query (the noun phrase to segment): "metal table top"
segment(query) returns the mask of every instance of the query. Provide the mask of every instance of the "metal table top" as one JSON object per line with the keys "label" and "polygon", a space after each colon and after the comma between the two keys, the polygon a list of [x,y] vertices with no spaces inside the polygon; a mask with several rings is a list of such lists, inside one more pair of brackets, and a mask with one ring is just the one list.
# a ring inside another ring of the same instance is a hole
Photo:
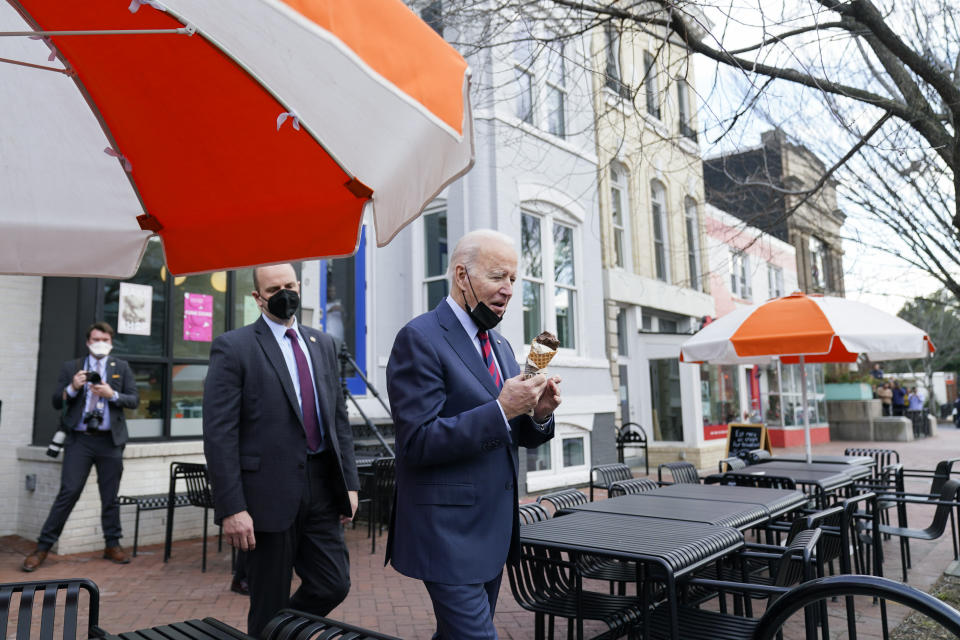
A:
{"label": "metal table top", "polygon": [[741,471],[751,472],[756,470],[771,469],[783,470],[789,472],[801,471],[806,472],[840,473],[848,475],[854,480],[871,476],[872,472],[871,468],[865,465],[842,465],[830,463],[808,463],[801,461],[767,461],[756,465],[752,465]]}
{"label": "metal table top", "polygon": [[526,525],[520,527],[520,541],[524,544],[549,547],[553,549],[601,555],[639,561],[661,567],[671,579],[690,571],[741,547],[744,542],[743,534],[736,529],[700,523],[608,513],[579,511]]}
{"label": "metal table top", "polygon": [[760,525],[770,519],[770,513],[764,506],[756,504],[721,502],[706,500],[673,498],[649,493],[620,496],[571,508],[566,511],[580,511],[602,513],[613,513],[634,516],[659,518],[689,522],[697,522],[735,528],[741,530]]}
{"label": "metal table top", "polygon": [[[836,464],[861,465],[874,466],[875,462],[873,458],[869,456],[818,455],[815,455],[810,458],[813,463]],[[786,454],[774,456],[766,460],[761,460],[760,463],[771,461],[806,462],[806,456],[802,454]]]}
{"label": "metal table top", "polygon": [[[847,467],[839,465],[832,465],[836,470],[828,471],[804,468],[806,465],[799,463],[769,463],[771,464],[755,465],[746,468],[722,474],[713,474],[708,476],[708,480],[723,482],[723,478],[728,474],[782,476],[791,478],[799,485],[816,487],[819,491],[830,492],[851,485],[856,477],[844,471]],[[869,468],[856,466],[849,469],[863,469],[869,474]]]}
{"label": "metal table top", "polygon": [[660,496],[694,500],[708,500],[721,503],[734,503],[759,505],[767,509],[771,517],[776,517],[803,506],[810,499],[801,491],[721,485],[685,484],[672,484],[641,495]]}

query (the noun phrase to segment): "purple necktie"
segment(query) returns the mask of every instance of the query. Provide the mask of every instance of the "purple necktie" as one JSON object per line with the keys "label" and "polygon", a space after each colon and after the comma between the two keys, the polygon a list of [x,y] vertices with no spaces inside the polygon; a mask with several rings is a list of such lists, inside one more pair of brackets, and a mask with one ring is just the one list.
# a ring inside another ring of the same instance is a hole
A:
{"label": "purple necktie", "polygon": [[477,337],[479,338],[484,362],[497,388],[500,389],[502,386],[500,375],[493,357],[491,344],[487,332],[483,331],[479,331]]}
{"label": "purple necktie", "polygon": [[286,337],[290,339],[297,366],[302,406],[302,414],[308,449],[312,451],[318,451],[322,443],[322,437],[316,407],[314,384],[310,374],[310,369],[308,363],[299,343],[297,333],[293,328],[288,328],[285,333]]}

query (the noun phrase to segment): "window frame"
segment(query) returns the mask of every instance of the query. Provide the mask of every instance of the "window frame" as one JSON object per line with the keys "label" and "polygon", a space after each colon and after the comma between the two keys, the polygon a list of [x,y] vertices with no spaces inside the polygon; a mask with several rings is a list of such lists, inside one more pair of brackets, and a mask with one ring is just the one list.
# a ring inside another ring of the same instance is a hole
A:
{"label": "window frame", "polygon": [[684,217],[687,240],[687,257],[690,288],[699,291],[703,291],[702,267],[700,254],[699,211],[698,202],[688,195],[684,200]]}
{"label": "window frame", "polygon": [[656,57],[648,51],[643,51],[644,71],[644,82],[646,109],[647,114],[661,121],[662,113],[659,97],[659,91],[658,72],[656,62]]}
{"label": "window frame", "polygon": [[[546,93],[545,103],[546,107],[546,123],[545,131],[562,139],[567,137],[567,126],[566,111],[568,92],[564,43],[556,42],[555,46],[559,47],[559,51],[554,50],[551,46],[546,47],[547,55],[547,67],[545,75]],[[555,95],[559,97],[559,130],[555,131],[551,125],[551,117],[554,112],[551,97]],[[559,76],[553,77],[554,65],[559,65]]]}
{"label": "window frame", "polygon": [[670,262],[667,196],[666,186],[656,178],[650,181],[650,194],[652,229],[651,238],[654,244],[654,275],[656,279],[671,284],[671,273]]}
{"label": "window frame", "polygon": [[[354,298],[356,306],[353,310],[355,317],[354,335],[355,353],[351,354],[361,373],[366,377],[367,369],[367,333],[366,238],[366,223],[361,228],[360,239],[357,250],[354,255],[348,258],[354,260]],[[321,322],[322,331],[326,332],[327,322],[327,259],[320,260],[320,307],[323,311]],[[361,375],[354,375],[346,379],[348,389],[352,395],[365,395],[368,391]]]}
{"label": "window frame", "polygon": [[768,263],[768,298],[778,298],[784,296],[784,287],[783,270],[781,267]]}
{"label": "window frame", "polygon": [[604,26],[605,50],[605,61],[604,88],[612,92],[620,98],[625,100],[630,98],[630,91],[628,86],[623,82],[621,55],[621,41],[620,34],[609,20]]}
{"label": "window frame", "polygon": [[698,138],[696,129],[694,128],[691,108],[690,89],[689,84],[684,76],[676,79],[678,102],[679,131],[682,136],[696,142]]}
{"label": "window frame", "polygon": [[427,236],[428,228],[428,217],[434,215],[443,215],[449,223],[447,202],[435,202],[428,206],[424,213],[420,216],[422,220],[421,225],[422,230],[423,248],[421,254],[424,258],[421,262],[422,270],[421,290],[422,298],[421,312],[431,310],[429,290],[430,285],[440,281],[445,283],[445,296],[450,294],[448,271],[450,251],[449,240],[449,229],[447,225],[443,241],[447,248],[446,254],[447,264],[442,268],[440,273],[433,275],[427,273],[428,264],[426,258],[430,250]]}
{"label": "window frame", "polygon": [[[570,319],[573,325],[571,333],[572,345],[567,347],[561,344],[560,351],[574,353],[578,352],[581,343],[582,271],[580,263],[581,244],[579,235],[580,223],[558,208],[537,206],[537,203],[521,203],[521,234],[523,234],[523,221],[524,217],[536,220],[539,226],[540,240],[540,269],[542,274],[538,277],[528,273],[521,254],[518,278],[521,288],[521,298],[525,283],[530,282],[540,288],[540,313],[542,326],[537,332],[544,330],[550,331],[558,336],[556,297],[560,290],[572,292],[572,309],[570,313]],[[558,226],[569,229],[572,251],[573,284],[558,283],[555,276],[555,254],[554,229]],[[524,342],[528,344],[533,336],[526,335],[526,320],[524,319]]]}
{"label": "window frame", "polygon": [[730,263],[731,265],[731,292],[734,296],[747,301],[752,300],[752,288],[749,255],[742,251],[738,250],[732,250]]}
{"label": "window frame", "polygon": [[[632,229],[630,212],[629,172],[626,167],[621,163],[614,161],[609,166],[608,173],[610,180],[612,239],[614,252],[614,266],[633,272],[633,262],[631,236]],[[618,207],[614,204],[619,201],[620,225],[617,224],[617,215]],[[613,192],[617,192],[620,197],[616,198]]]}
{"label": "window frame", "polygon": [[[592,456],[590,431],[581,427],[568,423],[562,423],[558,422],[555,428],[555,437],[540,446],[547,447],[550,452],[551,461],[550,468],[539,470],[531,470],[527,467],[526,478],[528,492],[534,492],[553,487],[575,484],[588,481]],[[567,467],[563,466],[563,441],[571,439],[582,439],[584,459],[584,464]],[[528,451],[538,451],[540,447]]]}

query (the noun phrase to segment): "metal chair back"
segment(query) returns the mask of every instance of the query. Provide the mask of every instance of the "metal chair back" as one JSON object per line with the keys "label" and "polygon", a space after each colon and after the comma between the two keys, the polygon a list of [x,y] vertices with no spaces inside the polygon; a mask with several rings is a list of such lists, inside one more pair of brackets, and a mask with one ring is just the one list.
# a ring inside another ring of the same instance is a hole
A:
{"label": "metal chair back", "polygon": [[658,466],[658,484],[664,484],[663,471],[668,470],[671,476],[671,483],[676,484],[698,484],[700,480],[698,472],[695,466],[691,463],[683,461],[663,463]]}
{"label": "metal chair back", "polygon": [[589,498],[591,502],[594,500],[594,487],[603,488],[609,490],[611,483],[622,480],[627,480],[633,477],[632,472],[629,466],[623,463],[612,463],[595,466],[591,469],[589,493]]}
{"label": "metal chair back", "polygon": [[632,422],[624,423],[617,432],[616,439],[616,443],[618,455],[618,460],[621,464],[625,462],[625,449],[628,447],[632,449],[639,449],[643,451],[645,467],[645,475],[649,475],[648,439],[644,430],[639,424]]}
{"label": "metal chair back", "polygon": [[174,462],[171,466],[171,479],[175,481],[180,479],[184,480],[186,487],[186,494],[191,505],[207,509],[215,508],[208,477],[206,464],[198,463]]}
{"label": "metal chair back", "polygon": [[306,640],[312,638],[355,640],[399,640],[398,638],[367,629],[292,609],[283,609],[273,618],[269,621],[261,634],[262,640]]}
{"label": "metal chair back", "polygon": [[371,553],[375,552],[376,539],[383,525],[389,525],[393,503],[396,481],[396,460],[392,457],[374,459],[372,464],[373,474],[373,488],[370,513],[371,523]]}
{"label": "metal chair back", "polygon": [[529,503],[518,506],[519,518],[521,525],[547,520],[552,516],[540,503]]}
{"label": "metal chair back", "polygon": [[576,489],[565,489],[555,492],[545,494],[537,498],[537,503],[543,505],[549,505],[554,513],[563,509],[575,506],[586,504],[588,500],[586,495]]}
{"label": "metal chair back", "polygon": [[756,464],[768,459],[772,457],[768,451],[764,449],[755,449],[747,452],[747,462],[750,464]]}
{"label": "metal chair back", "polygon": [[633,478],[633,479],[618,481],[611,484],[608,491],[608,497],[613,497],[630,494],[638,494],[657,489],[659,485],[651,479],[641,478]]}
{"label": "metal chair back", "polygon": [[718,469],[719,473],[723,473],[726,471],[732,471],[746,468],[747,465],[745,461],[738,457],[735,456],[726,458],[720,460],[718,464]]}
{"label": "metal chair back", "polygon": [[[80,638],[97,638],[105,636],[106,632],[99,628],[99,591],[95,583],[88,579],[63,579],[59,580],[23,582],[0,584],[0,638],[7,638],[10,622],[15,623],[16,640],[29,640],[32,636],[47,640],[54,638],[55,624],[62,627],[62,639],[73,640]],[[78,633],[81,590],[88,593],[87,627],[84,632]],[[34,602],[42,597],[39,632],[33,632]],[[11,617],[12,601],[19,592],[19,605],[15,617]],[[59,592],[64,592],[62,606],[57,606]]]}
{"label": "metal chair back", "polygon": [[897,450],[881,448],[848,448],[844,450],[844,456],[867,456],[873,458],[874,464],[872,478],[877,480],[885,469],[891,465],[900,463],[900,456]]}

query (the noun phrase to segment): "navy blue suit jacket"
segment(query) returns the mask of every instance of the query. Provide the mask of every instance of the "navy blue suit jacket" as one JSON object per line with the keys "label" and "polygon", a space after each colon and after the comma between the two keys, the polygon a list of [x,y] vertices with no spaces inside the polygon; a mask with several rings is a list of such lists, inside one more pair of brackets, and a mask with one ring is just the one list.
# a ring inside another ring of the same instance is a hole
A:
{"label": "navy blue suit jacket", "polygon": [[[286,530],[294,521],[306,483],[305,468],[307,449],[301,411],[293,383],[276,338],[261,317],[254,323],[223,334],[213,341],[203,397],[203,428],[204,448],[215,505],[215,521],[219,524],[224,517],[246,510],[251,515],[256,531],[274,532]],[[359,489],[351,430],[340,385],[337,359],[333,339],[324,333],[298,324],[312,359],[325,443],[339,467],[333,475],[338,485],[332,488],[340,514],[351,515],[347,491]]]}
{"label": "navy blue suit jacket", "polygon": [[[510,553],[516,553],[518,529],[516,488],[518,446],[536,447],[553,437],[553,420],[540,428],[528,415],[512,419],[508,431],[496,399],[499,392],[472,341],[444,299],[437,308],[412,320],[397,335],[387,369],[388,393],[396,431],[396,492],[386,557],[401,574],[424,580],[449,584],[477,584],[497,577]],[[516,376],[520,371],[508,341],[495,331],[489,332],[491,344],[505,378]]]}
{"label": "navy blue suit jacket", "polygon": [[[119,394],[116,401],[107,401],[105,406],[110,415],[110,425],[112,440],[115,446],[124,446],[129,438],[124,409],[136,409],[139,404],[139,393],[132,370],[126,361],[108,355],[105,367],[106,375],[104,381]],[[81,422],[84,414],[86,394],[82,388],[75,397],[65,396],[65,389],[77,372],[81,370],[86,361],[86,356],[78,359],[69,360],[63,363],[52,398],[52,406],[61,411],[66,403],[66,409],[62,418],[62,426],[67,432],[67,444],[72,443],[77,435],[73,432]]]}

